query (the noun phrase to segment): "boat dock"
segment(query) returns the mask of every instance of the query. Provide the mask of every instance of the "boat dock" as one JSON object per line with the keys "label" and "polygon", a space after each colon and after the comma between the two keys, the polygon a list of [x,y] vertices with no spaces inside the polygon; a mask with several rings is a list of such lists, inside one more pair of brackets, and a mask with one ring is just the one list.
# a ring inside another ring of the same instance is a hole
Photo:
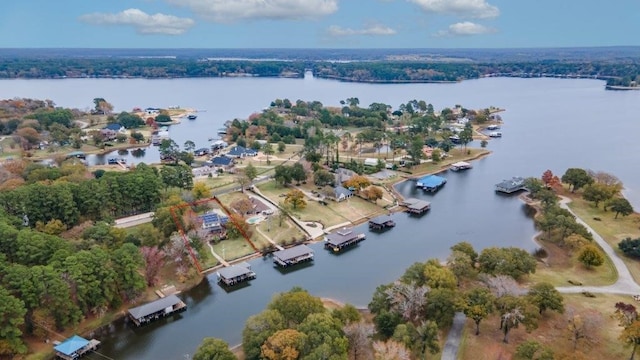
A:
{"label": "boat dock", "polygon": [[187,305],[179,298],[175,295],[169,295],[165,297],[154,301],[128,310],[129,317],[137,327],[179,312],[186,311]]}
{"label": "boat dock", "polygon": [[299,245],[286,249],[277,251],[273,253],[273,259],[275,264],[281,267],[287,267],[295,265],[304,262],[313,260],[314,254],[312,249],[305,245]]}
{"label": "boat dock", "polygon": [[88,340],[76,335],[75,335],[54,346],[54,350],[58,358],[66,360],[75,360],[85,355],[90,352],[95,351],[99,346],[101,342],[95,339]]}
{"label": "boat dock", "polygon": [[406,211],[413,214],[421,214],[429,210],[430,210],[430,202],[413,198],[408,198],[403,201],[402,206],[406,207]]}
{"label": "boat dock", "polygon": [[325,248],[333,251],[334,252],[341,252],[344,248],[352,246],[365,239],[366,237],[364,233],[354,233],[352,228],[345,227],[335,232],[336,233],[327,234],[325,238]]}
{"label": "boat dock", "polygon": [[428,175],[421,178],[416,181],[416,187],[421,187],[424,191],[433,192],[438,190],[447,183],[447,179],[436,175]]}
{"label": "boat dock", "polygon": [[470,163],[462,161],[451,164],[451,165],[449,169],[453,171],[456,171],[467,170],[472,168],[472,165]]}
{"label": "boat dock", "polygon": [[244,262],[231,266],[222,268],[217,271],[218,281],[220,283],[227,286],[232,286],[238,284],[242,282],[248,281],[256,278],[256,273],[251,270],[251,265],[245,262]]}
{"label": "boat dock", "polygon": [[504,193],[509,194],[522,190],[527,190],[524,183],[525,179],[521,177],[514,177],[509,180],[505,180],[495,185],[495,191]]}
{"label": "boat dock", "polygon": [[382,215],[375,218],[369,219],[368,223],[369,225],[369,229],[376,230],[381,230],[391,228],[395,226],[396,224],[390,216],[386,215]]}

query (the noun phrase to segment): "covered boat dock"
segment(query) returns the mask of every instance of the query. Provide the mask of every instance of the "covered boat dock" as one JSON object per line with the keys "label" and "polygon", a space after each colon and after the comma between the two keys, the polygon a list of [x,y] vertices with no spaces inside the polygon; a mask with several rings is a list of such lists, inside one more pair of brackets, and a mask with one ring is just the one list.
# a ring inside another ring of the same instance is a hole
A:
{"label": "covered boat dock", "polygon": [[509,194],[522,190],[526,190],[525,183],[525,179],[521,177],[514,177],[509,180],[505,180],[495,185],[495,191],[504,193]]}
{"label": "covered boat dock", "polygon": [[179,298],[175,295],[169,295],[165,297],[154,301],[128,310],[128,314],[131,320],[138,326],[140,326],[173,314],[186,310],[187,308],[186,304]]}
{"label": "covered boat dock", "polygon": [[459,161],[461,162],[452,163],[449,169],[453,171],[467,170],[472,168],[472,166],[470,163],[462,161]]}
{"label": "covered boat dock", "polygon": [[404,200],[402,204],[402,205],[406,207],[406,211],[413,214],[421,214],[429,210],[430,210],[430,202],[413,198],[409,198],[405,200]]}
{"label": "covered boat dock", "polygon": [[430,192],[434,192],[438,190],[447,183],[447,179],[436,175],[428,175],[417,180],[416,186],[421,188],[426,191]]}
{"label": "covered boat dock", "polygon": [[223,284],[228,286],[232,286],[242,282],[251,280],[256,278],[256,273],[251,270],[251,265],[245,262],[243,262],[238,264],[227,267],[222,268],[217,271],[218,281]]}
{"label": "covered boat dock", "polygon": [[354,233],[352,228],[346,228],[346,227],[339,230],[334,233],[327,234],[325,238],[325,248],[330,249],[334,252],[339,252],[347,247],[352,246],[365,239],[366,237],[364,233]]}
{"label": "covered boat dock", "polygon": [[277,251],[272,254],[273,255],[274,263],[281,267],[287,267],[295,265],[304,262],[313,260],[314,254],[312,249],[305,245],[299,245],[286,249]]}
{"label": "covered boat dock", "polygon": [[54,349],[57,357],[66,360],[74,360],[79,358],[89,352],[96,350],[99,345],[100,345],[100,341],[94,339],[88,340],[76,335],[73,336],[54,346]]}
{"label": "covered boat dock", "polygon": [[380,230],[394,227],[396,225],[395,221],[389,216],[387,215],[383,215],[370,219],[368,222],[370,230],[371,229],[376,230]]}

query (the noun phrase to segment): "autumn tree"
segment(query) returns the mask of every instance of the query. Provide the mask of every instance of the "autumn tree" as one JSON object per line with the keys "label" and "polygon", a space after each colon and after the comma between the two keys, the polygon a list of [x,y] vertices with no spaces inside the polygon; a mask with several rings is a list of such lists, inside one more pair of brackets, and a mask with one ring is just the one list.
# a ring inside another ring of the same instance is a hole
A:
{"label": "autumn tree", "polygon": [[359,191],[371,185],[371,183],[367,177],[360,175],[355,175],[348,180],[343,183],[344,187],[356,189],[356,191]]}
{"label": "autumn tree", "polygon": [[306,335],[294,329],[284,329],[276,332],[268,338],[260,348],[261,350],[261,357],[268,360],[297,360],[305,346],[306,339]]}
{"label": "autumn tree", "polygon": [[464,296],[465,303],[464,312],[466,316],[473,320],[476,325],[476,335],[479,335],[479,326],[480,322],[489,316],[493,312],[495,308],[494,304],[495,300],[495,296],[486,288],[480,287],[475,287],[468,292]]}
{"label": "autumn tree", "polygon": [[306,202],[304,192],[303,194],[301,190],[294,189],[289,192],[286,195],[284,200],[285,204],[289,204],[293,209],[294,210],[302,210],[306,207],[307,203]]}
{"label": "autumn tree", "polygon": [[588,244],[579,252],[578,260],[585,265],[588,269],[599,266],[603,264],[605,260],[604,256],[598,247],[592,244]]}
{"label": "autumn tree", "polygon": [[553,188],[559,185],[560,185],[560,179],[556,176],[553,174],[551,170],[546,170],[543,174],[541,178],[544,185],[549,188]]}
{"label": "autumn tree", "polygon": [[626,326],[620,335],[620,339],[626,343],[632,346],[632,352],[630,358],[632,360],[634,359],[635,354],[637,347],[640,343],[640,321],[635,321],[630,324]]}
{"label": "autumn tree", "polygon": [[375,203],[377,200],[382,199],[383,195],[383,192],[381,188],[376,186],[370,186],[366,188],[362,190],[361,189],[360,195],[366,199]]}
{"label": "autumn tree", "polygon": [[197,181],[199,182],[195,182],[191,191],[193,196],[195,200],[198,200],[208,198],[211,196],[211,191],[206,183],[202,181]]}
{"label": "autumn tree", "polygon": [[598,338],[598,333],[603,321],[602,316],[599,312],[591,310],[580,313],[575,309],[569,308],[567,312],[567,332],[573,347],[573,350],[576,351],[580,342],[595,343]]}
{"label": "autumn tree", "polygon": [[562,314],[564,311],[563,297],[558,290],[556,290],[554,286],[546,282],[542,282],[534,285],[529,291],[527,296],[528,296],[530,302],[538,307],[540,315],[542,314],[548,309],[555,311]]}
{"label": "autumn tree", "polygon": [[205,337],[196,351],[193,356],[193,360],[237,360],[237,357],[233,354],[229,348],[228,344],[224,341],[220,339],[208,337]]}
{"label": "autumn tree", "polygon": [[242,334],[242,346],[245,357],[248,360],[257,360],[261,359],[261,347],[269,337],[279,331],[287,328],[286,321],[282,314],[281,314],[276,310],[267,309],[260,313],[249,317],[245,324]]}
{"label": "autumn tree", "polygon": [[165,253],[157,247],[150,247],[144,246],[139,249],[142,255],[145,263],[145,269],[144,273],[146,282],[148,286],[154,286],[157,281],[157,276],[161,269],[164,264],[165,258]]}

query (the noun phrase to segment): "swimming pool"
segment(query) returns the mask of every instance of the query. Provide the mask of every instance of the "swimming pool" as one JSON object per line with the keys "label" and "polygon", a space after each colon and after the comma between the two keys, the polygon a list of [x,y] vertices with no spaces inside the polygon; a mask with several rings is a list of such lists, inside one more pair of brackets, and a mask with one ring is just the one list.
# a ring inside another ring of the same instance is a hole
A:
{"label": "swimming pool", "polygon": [[255,215],[257,216],[253,216],[247,219],[246,222],[249,224],[257,224],[266,219],[264,218],[266,217],[259,215]]}

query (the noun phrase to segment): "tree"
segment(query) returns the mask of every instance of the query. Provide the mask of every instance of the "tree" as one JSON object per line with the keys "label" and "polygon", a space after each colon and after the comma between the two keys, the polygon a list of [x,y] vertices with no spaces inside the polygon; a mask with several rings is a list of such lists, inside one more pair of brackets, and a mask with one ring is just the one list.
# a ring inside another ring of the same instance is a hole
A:
{"label": "tree", "polygon": [[344,187],[356,189],[356,191],[359,191],[371,185],[370,181],[367,177],[359,175],[355,175],[348,180],[343,183]]}
{"label": "tree", "polygon": [[290,172],[291,178],[291,179],[296,181],[299,185],[300,182],[306,181],[307,177],[307,174],[304,168],[301,163],[295,163],[291,168]]}
{"label": "tree", "polygon": [[345,326],[350,324],[355,323],[360,321],[362,317],[360,313],[357,308],[350,304],[347,304],[339,308],[335,309],[331,312],[332,316],[340,321]]}
{"label": "tree", "polygon": [[553,351],[550,349],[533,340],[527,340],[516,347],[515,360],[553,360],[555,359]]}
{"label": "tree", "polygon": [[284,329],[276,332],[267,339],[261,347],[261,357],[268,360],[297,360],[305,346],[306,339],[306,335],[294,329]]}
{"label": "tree", "polygon": [[388,304],[388,310],[391,310],[402,317],[405,321],[409,321],[413,323],[419,322],[424,316],[427,299],[425,295],[430,291],[426,286],[417,286],[396,281],[390,286],[384,290]]}
{"label": "tree", "polygon": [[375,203],[378,199],[382,199],[383,197],[383,192],[381,188],[373,185],[366,188],[361,191],[361,196],[368,200],[373,202]]}
{"label": "tree", "polygon": [[470,122],[466,122],[464,129],[460,132],[459,137],[459,139],[460,143],[464,146],[465,152],[467,149],[467,144],[473,141],[473,130],[472,126]]}
{"label": "tree", "polygon": [[242,345],[243,351],[247,360],[259,360],[261,357],[261,347],[269,337],[278,331],[285,329],[287,327],[285,319],[277,310],[272,310],[268,309],[258,314],[249,317],[245,324],[242,334]]}
{"label": "tree", "polygon": [[237,360],[237,357],[233,354],[229,348],[228,344],[224,341],[216,338],[207,337],[203,339],[203,340],[193,356],[193,360]]}
{"label": "tree", "polygon": [[196,146],[194,142],[190,140],[186,140],[183,146],[184,150],[191,153],[195,148]]}
{"label": "tree", "polygon": [[139,249],[133,244],[129,243],[125,243],[113,252],[111,258],[116,276],[115,280],[122,297],[127,300],[131,300],[135,298],[145,290],[145,278],[137,271],[146,263]]}
{"label": "tree", "polygon": [[588,268],[596,267],[602,265],[605,259],[599,248],[594,245],[589,244],[584,247],[581,251],[578,258],[580,262],[584,264]]}
{"label": "tree", "polygon": [[424,143],[423,139],[419,136],[416,136],[411,140],[409,148],[407,150],[407,154],[411,157],[412,161],[413,164],[416,165],[420,164],[420,160],[423,156],[423,149]]}
{"label": "tree", "polygon": [[495,298],[489,289],[481,287],[475,287],[464,295],[465,304],[464,311],[465,315],[473,320],[476,325],[476,335],[479,335],[479,326],[480,322],[489,316],[493,312],[495,308],[494,306]]}
{"label": "tree", "polygon": [[159,146],[160,158],[161,160],[172,161],[177,164],[178,158],[179,148],[175,141],[168,139],[163,139]]}
{"label": "tree", "polygon": [[250,162],[244,169],[244,174],[249,180],[251,183],[257,176],[257,170]]}
{"label": "tree", "polygon": [[600,202],[605,202],[610,199],[615,195],[616,190],[610,186],[599,183],[593,183],[585,186],[582,194],[583,199],[589,201],[594,202],[595,207],[597,208]]}
{"label": "tree", "polygon": [[268,309],[275,310],[281,314],[288,325],[293,326],[300,324],[306,319],[308,315],[316,313],[321,313],[325,311],[324,306],[319,298],[312,296],[305,290],[298,287],[294,287],[290,291],[276,295],[268,305]]}
{"label": "tree", "polygon": [[357,322],[353,322],[345,326],[343,330],[349,342],[349,348],[354,360],[370,358],[369,350],[371,342],[371,338],[375,332],[372,324],[362,321]]}
{"label": "tree", "polygon": [[411,355],[408,349],[401,343],[391,340],[385,342],[381,341],[376,341],[373,343],[374,355],[374,360],[411,360]]}
{"label": "tree", "polygon": [[144,246],[139,249],[145,261],[145,271],[144,273],[146,282],[148,286],[154,286],[157,280],[157,276],[161,269],[164,264],[165,257],[165,253],[161,250],[156,247],[148,247]]}
{"label": "tree", "polygon": [[195,200],[201,200],[199,199],[209,198],[211,195],[211,190],[210,190],[208,185],[203,181],[197,181],[199,182],[195,182],[192,189],[192,193]]}
{"label": "tree", "polygon": [[107,115],[113,110],[113,106],[103,98],[95,98],[94,97],[93,102],[95,106],[94,108],[97,113]]}
{"label": "tree", "polygon": [[[329,314],[324,311],[316,311],[308,314],[302,323],[298,326],[298,330],[307,336],[305,347],[302,358],[311,360],[332,359],[346,359],[348,351],[348,340],[343,330],[340,322]],[[322,304],[320,300],[316,298],[319,303]]]}
{"label": "tree", "polygon": [[22,340],[22,335],[21,326],[24,322],[24,317],[26,313],[25,305],[23,301],[11,295],[4,287],[0,286],[0,313],[3,317],[0,317],[0,355],[4,355],[9,356],[20,353],[26,353],[27,349]]}
{"label": "tree", "polygon": [[640,258],[640,238],[632,239],[629,236],[621,241],[618,245],[619,248],[625,255],[633,257]]}
{"label": "tree", "polygon": [[569,184],[571,188],[571,192],[574,192],[579,189],[586,185],[593,183],[593,178],[588,174],[586,170],[578,168],[569,168],[561,178],[562,182]]}
{"label": "tree", "polygon": [[575,309],[569,308],[567,312],[567,331],[569,335],[569,338],[572,343],[574,352],[576,351],[580,340],[584,340],[590,343],[595,343],[598,338],[598,332],[602,324],[602,316],[599,312],[592,310],[581,313],[578,313]]}
{"label": "tree", "polygon": [[468,255],[471,261],[475,263],[476,262],[478,258],[478,254],[470,243],[465,241],[462,241],[450,247],[451,250],[455,252],[455,251],[459,251]]}
{"label": "tree", "polygon": [[626,198],[613,198],[608,204],[610,210],[615,212],[615,219],[617,219],[618,215],[621,214],[624,216],[628,216],[634,212],[634,210],[632,206]]}
{"label": "tree", "polygon": [[294,189],[287,193],[284,200],[285,204],[290,204],[293,209],[296,210],[303,210],[306,206],[307,204],[305,198],[304,200],[305,195],[300,190]]}
{"label": "tree", "polygon": [[441,265],[438,260],[432,259],[427,262],[424,267],[424,275],[426,279],[426,285],[432,289],[455,289],[457,285],[457,279],[454,273],[448,268]]}
{"label": "tree", "polygon": [[283,141],[279,141],[277,144],[277,149],[279,153],[283,153],[286,149],[286,145]]}
{"label": "tree", "polygon": [[334,175],[326,170],[320,169],[314,173],[314,183],[318,186],[332,185],[335,179]]}
{"label": "tree", "polygon": [[269,157],[269,156],[274,154],[274,151],[273,146],[271,143],[267,142],[261,148],[263,152],[266,156],[267,165],[270,165],[271,163]]}
{"label": "tree", "polygon": [[501,315],[501,329],[504,335],[503,342],[508,344],[508,335],[511,330],[518,327],[522,323],[525,318],[524,314],[519,307],[515,307]]}
{"label": "tree", "polygon": [[535,284],[529,291],[528,294],[529,301],[533,304],[537,306],[539,310],[539,314],[543,314],[548,309],[561,313],[564,312],[563,296],[557,291],[553,285],[545,282]]}
{"label": "tree", "polygon": [[494,275],[508,275],[512,277],[516,280],[525,275],[530,273],[534,273],[536,268],[536,259],[526,251],[515,247],[503,248],[491,247],[493,248],[485,248],[480,255],[478,259],[481,272]]}
{"label": "tree", "polygon": [[560,185],[560,179],[556,176],[555,176],[551,170],[546,170],[543,174],[541,178],[542,181],[545,187],[550,188],[556,187],[556,186]]}
{"label": "tree", "polygon": [[633,360],[634,358],[637,347],[640,343],[640,321],[633,321],[630,325],[626,326],[620,335],[620,339],[624,341],[626,344],[630,344],[632,347],[632,352],[629,360]]}

